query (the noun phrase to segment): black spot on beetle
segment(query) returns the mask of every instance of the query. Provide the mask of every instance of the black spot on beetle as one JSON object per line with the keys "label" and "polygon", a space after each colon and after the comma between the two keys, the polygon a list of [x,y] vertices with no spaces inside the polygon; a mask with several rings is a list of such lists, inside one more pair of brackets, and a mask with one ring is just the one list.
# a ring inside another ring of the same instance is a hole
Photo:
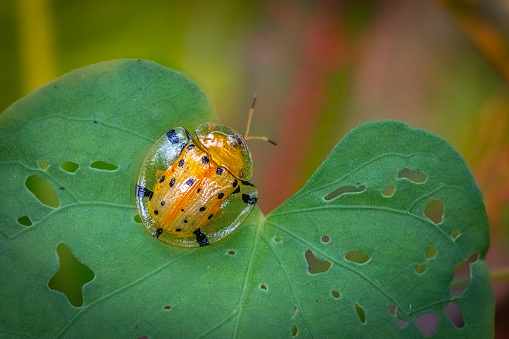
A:
{"label": "black spot on beetle", "polygon": [[192,233],[195,234],[197,239],[196,240],[200,247],[206,246],[210,244],[209,243],[206,235],[202,232],[200,228],[198,228]]}
{"label": "black spot on beetle", "polygon": [[205,164],[209,162],[209,161],[208,157],[204,156],[201,160],[203,164]]}
{"label": "black spot on beetle", "polygon": [[187,223],[189,221],[185,220],[184,219],[184,223]]}
{"label": "black spot on beetle", "polygon": [[165,175],[161,175],[163,176],[159,179],[159,183],[162,183],[165,179]]}
{"label": "black spot on beetle", "polygon": [[190,186],[194,183],[194,179],[188,179],[186,182],[186,184]]}
{"label": "black spot on beetle", "polygon": [[199,210],[200,212],[205,211],[206,208],[202,206]]}
{"label": "black spot on beetle", "polygon": [[236,178],[232,184],[233,187],[235,188],[238,184],[238,182]]}
{"label": "black spot on beetle", "polygon": [[213,216],[213,214],[210,214],[208,217],[209,221]]}
{"label": "black spot on beetle", "polygon": [[196,192],[197,193],[199,193],[201,190],[201,188],[198,188]]}
{"label": "black spot on beetle", "polygon": [[184,209],[181,209],[182,212],[184,212]]}
{"label": "black spot on beetle", "polygon": [[250,195],[246,194],[242,194],[242,200],[247,204],[253,205],[257,203],[257,197],[251,197]]}
{"label": "black spot on beetle", "polygon": [[161,203],[161,206],[165,206],[165,201],[161,201],[160,205]]}
{"label": "black spot on beetle", "polygon": [[181,230],[182,229],[178,228],[177,227],[176,232],[181,232]]}
{"label": "black spot on beetle", "polygon": [[159,228],[154,232],[152,234],[153,237],[159,238],[159,236],[163,233],[163,229],[161,228]]}
{"label": "black spot on beetle", "polygon": [[172,187],[175,183],[175,178],[172,178],[170,181],[169,186]]}
{"label": "black spot on beetle", "polygon": [[170,143],[175,144],[179,142],[179,139],[174,129],[172,129],[167,132],[167,137],[170,142]]}
{"label": "black spot on beetle", "polygon": [[219,167],[216,171],[216,174],[221,175],[222,175],[223,171],[223,168]]}
{"label": "black spot on beetle", "polygon": [[236,194],[240,192],[240,186],[238,186],[234,192],[231,194]]}
{"label": "black spot on beetle", "polygon": [[189,149],[189,151],[193,149],[195,146],[194,144],[190,144],[187,148],[188,151]]}
{"label": "black spot on beetle", "polygon": [[181,144],[180,147],[180,152],[182,152],[186,146],[188,144],[185,142]]}
{"label": "black spot on beetle", "polygon": [[218,195],[218,199],[222,199],[224,197],[224,193],[219,193]]}
{"label": "black spot on beetle", "polygon": [[144,187],[145,186],[136,185],[136,196],[141,198],[147,196],[145,197],[149,197],[149,199],[151,199],[153,195],[153,192]]}
{"label": "black spot on beetle", "polygon": [[154,214],[157,215],[158,215],[159,211],[158,213],[158,210],[154,210]]}
{"label": "black spot on beetle", "polygon": [[182,158],[179,162],[178,166],[181,167],[184,165],[184,161]]}

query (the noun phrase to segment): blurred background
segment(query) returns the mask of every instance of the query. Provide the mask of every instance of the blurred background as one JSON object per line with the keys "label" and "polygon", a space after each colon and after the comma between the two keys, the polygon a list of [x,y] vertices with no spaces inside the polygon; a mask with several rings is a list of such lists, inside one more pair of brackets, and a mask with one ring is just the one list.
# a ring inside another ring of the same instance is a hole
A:
{"label": "blurred background", "polygon": [[465,158],[483,192],[492,230],[492,246],[487,258],[497,299],[497,337],[509,336],[507,330],[509,315],[509,65],[509,0],[369,1],[310,0],[250,1],[159,1],[155,0],[133,1],[0,0],[0,112],[17,100],[43,84],[74,69],[102,61],[121,58],[139,58],[152,60],[185,73],[205,91],[222,122],[243,133],[253,95],[259,94],[250,135],[263,135],[278,142],[278,146],[256,141],[250,143],[255,165],[254,182],[260,190],[259,206],[265,214],[269,212],[297,191],[306,181],[345,133],[363,122],[381,119],[397,119],[438,134],[453,144]]}

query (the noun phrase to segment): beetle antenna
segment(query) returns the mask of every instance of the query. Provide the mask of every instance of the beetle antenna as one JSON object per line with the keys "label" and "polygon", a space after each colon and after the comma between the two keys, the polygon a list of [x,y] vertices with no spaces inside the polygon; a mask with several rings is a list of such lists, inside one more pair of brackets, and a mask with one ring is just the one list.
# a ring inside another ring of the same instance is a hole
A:
{"label": "beetle antenna", "polygon": [[255,93],[253,100],[251,107],[250,107],[248,120],[246,132],[244,136],[245,141],[246,140],[253,139],[257,139],[266,141],[274,145],[277,145],[277,143],[265,137],[259,136],[254,136],[249,137],[248,135],[249,133],[252,116],[254,112],[254,108],[256,103],[257,97],[257,96]]}

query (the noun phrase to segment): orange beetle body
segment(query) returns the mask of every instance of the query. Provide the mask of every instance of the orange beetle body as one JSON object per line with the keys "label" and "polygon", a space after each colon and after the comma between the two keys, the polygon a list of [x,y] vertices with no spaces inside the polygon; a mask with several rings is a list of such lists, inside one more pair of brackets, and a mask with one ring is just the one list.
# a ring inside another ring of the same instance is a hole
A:
{"label": "orange beetle body", "polygon": [[246,141],[242,136],[227,126],[211,123],[205,123],[197,127],[195,141],[184,128],[178,127],[171,130],[158,140],[147,155],[141,168],[136,187],[137,204],[141,219],[151,234],[161,240],[172,245],[187,247],[204,246],[217,241],[228,235],[247,217],[257,200],[258,193],[255,187],[248,182],[252,173],[252,160]]}

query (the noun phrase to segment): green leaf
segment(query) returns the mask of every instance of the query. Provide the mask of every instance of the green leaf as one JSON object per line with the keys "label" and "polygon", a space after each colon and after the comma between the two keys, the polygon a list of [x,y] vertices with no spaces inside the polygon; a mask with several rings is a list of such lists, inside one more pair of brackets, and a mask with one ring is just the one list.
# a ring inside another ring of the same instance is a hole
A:
{"label": "green leaf", "polygon": [[[489,230],[481,194],[464,162],[448,143],[425,131],[413,129],[402,123],[386,121],[365,124],[347,134],[302,190],[266,217],[256,207],[240,228],[219,243],[196,249],[174,248],[153,239],[139,222],[134,201],[134,185],[143,157],[157,139],[171,127],[181,126],[191,130],[201,122],[217,120],[205,96],[187,77],[148,61],[120,60],[85,67],[56,80],[14,104],[0,116],[0,238],[0,332],[2,336],[73,337],[324,337],[419,337],[433,333],[433,323],[437,323],[436,336],[488,337],[493,335],[494,302],[484,258],[489,242]],[[463,323],[451,321],[451,309],[460,312]],[[70,281],[60,283],[58,277],[67,274]],[[466,269],[466,279],[461,281],[460,268]]]}

